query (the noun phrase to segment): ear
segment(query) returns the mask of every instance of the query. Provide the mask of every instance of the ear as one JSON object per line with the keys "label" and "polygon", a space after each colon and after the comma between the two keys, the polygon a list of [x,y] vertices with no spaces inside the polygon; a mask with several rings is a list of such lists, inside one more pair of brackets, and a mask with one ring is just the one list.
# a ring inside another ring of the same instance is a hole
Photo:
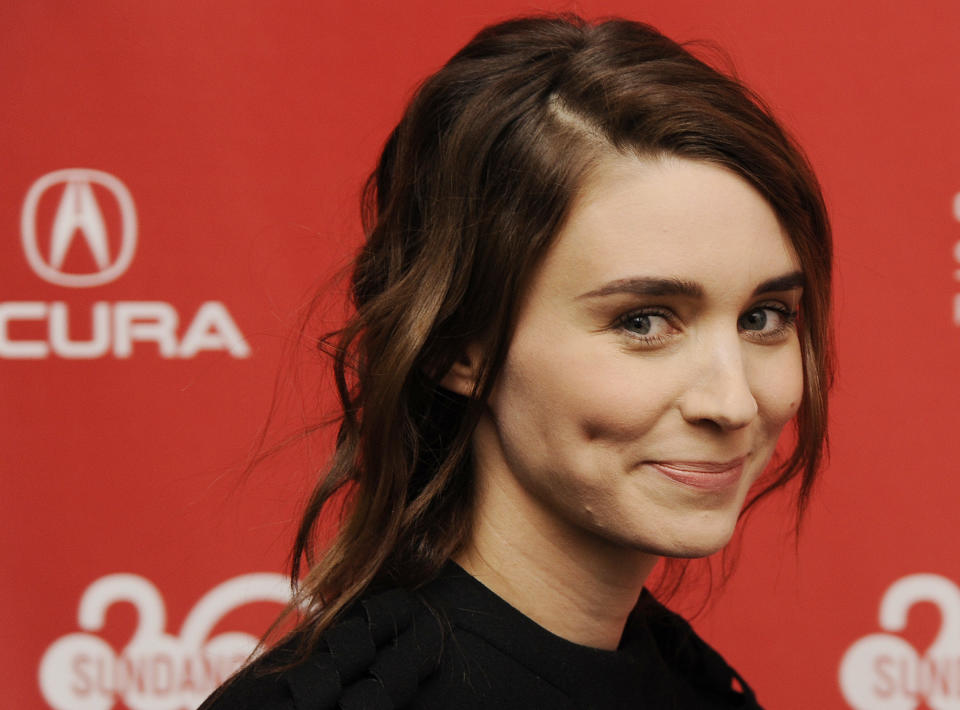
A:
{"label": "ear", "polygon": [[478,344],[469,344],[442,378],[439,383],[442,387],[457,394],[467,397],[472,396],[481,370],[483,359],[481,349]]}

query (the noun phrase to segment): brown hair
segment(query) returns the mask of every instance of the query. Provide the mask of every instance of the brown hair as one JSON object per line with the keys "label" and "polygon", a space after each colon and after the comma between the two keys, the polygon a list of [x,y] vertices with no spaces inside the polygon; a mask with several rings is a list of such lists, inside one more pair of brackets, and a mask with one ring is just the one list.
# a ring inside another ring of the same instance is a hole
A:
{"label": "brown hair", "polygon": [[[312,642],[340,611],[370,587],[419,585],[432,578],[467,538],[473,497],[470,439],[481,409],[501,367],[510,342],[515,306],[528,278],[561,227],[584,174],[605,150],[648,156],[672,155],[721,165],[742,176],[766,198],[791,238],[805,275],[800,327],[805,393],[796,418],[797,446],[758,488],[744,509],[799,475],[798,511],[803,512],[824,452],[831,363],[829,324],[832,237],[819,186],[804,156],[753,93],[647,25],[618,19],[590,23],[572,15],[516,19],[486,28],[421,85],[387,143],[365,190],[363,217],[367,240],[356,260],[352,280],[353,318],[321,343],[332,356],[342,412],[335,454],[308,501],[293,551],[293,576],[304,613],[299,624]],[[470,342],[481,344],[486,358],[472,398],[456,397],[436,384]],[[316,543],[318,525],[335,500],[344,504],[340,531],[324,550]]]}

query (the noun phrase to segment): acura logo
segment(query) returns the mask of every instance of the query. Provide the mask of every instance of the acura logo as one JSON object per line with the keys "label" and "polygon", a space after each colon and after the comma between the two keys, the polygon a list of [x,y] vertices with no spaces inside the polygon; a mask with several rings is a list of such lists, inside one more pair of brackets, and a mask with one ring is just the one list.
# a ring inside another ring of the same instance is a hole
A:
{"label": "acura logo", "polygon": [[[42,359],[52,355],[72,359],[92,359],[112,355],[118,358],[132,357],[135,343],[151,344],[162,358],[192,358],[201,351],[225,350],[238,359],[250,356],[250,348],[225,305],[217,300],[204,301],[187,322],[174,304],[159,300],[97,301],[85,304],[58,300],[52,302],[17,300],[0,302],[0,359]],[[48,173],[32,184],[26,195],[21,216],[21,237],[27,261],[37,276],[56,285],[79,288],[105,284],[121,276],[133,260],[137,234],[137,218],[131,194],[118,178],[98,170],[74,168]],[[78,263],[69,255],[84,250],[93,269],[81,274],[65,265]],[[71,328],[72,313],[80,309],[89,311],[89,330]],[[22,325],[29,322],[47,327],[45,337],[25,337]],[[104,209],[109,207],[108,216],[120,212],[120,238],[107,230],[116,221],[104,219]],[[47,205],[56,205],[52,219],[38,220],[38,211],[48,212]],[[112,196],[115,206],[105,202],[107,195]],[[59,194],[51,189],[62,185]]]}
{"label": "acura logo", "polygon": [[[137,230],[137,217],[131,194],[120,180],[106,172],[81,168],[59,170],[46,174],[33,183],[27,193],[21,215],[21,234],[25,256],[33,271],[42,279],[61,286],[72,287],[90,287],[107,283],[117,278],[129,267],[135,253]],[[47,191],[62,184],[63,188],[52,224],[47,255],[41,254],[38,238],[37,211],[40,200]],[[98,185],[107,190],[117,202],[121,219],[121,241],[116,254],[111,254],[107,229],[102,211],[93,190],[93,185]],[[64,272],[62,267],[73,241],[82,237],[96,267],[96,271],[85,273]]]}

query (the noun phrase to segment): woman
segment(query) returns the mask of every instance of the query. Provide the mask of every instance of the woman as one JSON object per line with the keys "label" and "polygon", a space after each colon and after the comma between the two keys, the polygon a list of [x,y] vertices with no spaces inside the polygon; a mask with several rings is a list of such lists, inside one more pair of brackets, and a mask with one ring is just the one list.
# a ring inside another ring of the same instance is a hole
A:
{"label": "woman", "polygon": [[[642,588],[658,559],[707,556],[725,546],[744,507],[799,475],[798,510],[806,503],[824,447],[829,364],[830,233],[821,193],[806,160],[754,95],[647,26],[619,20],[590,24],[572,16],[512,20],[483,31],[420,87],[388,142],[366,192],[366,241],[352,276],[355,316],[330,344],[343,410],[334,458],[308,504],[293,553],[300,617],[294,633],[206,703],[205,708],[759,707],[748,685],[682,621]],[[790,420],[796,423],[796,446],[780,465],[766,469],[782,429]],[[340,532],[324,550],[315,542],[321,513],[342,509]]]}

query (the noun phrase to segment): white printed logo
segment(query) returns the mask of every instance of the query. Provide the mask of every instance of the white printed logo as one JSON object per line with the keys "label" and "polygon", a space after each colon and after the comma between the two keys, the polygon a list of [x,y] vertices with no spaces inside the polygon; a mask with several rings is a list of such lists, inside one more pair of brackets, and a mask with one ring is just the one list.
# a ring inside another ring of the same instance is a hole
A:
{"label": "white printed logo", "polygon": [[[208,640],[209,633],[226,613],[247,603],[262,601],[285,603],[289,600],[289,588],[284,577],[278,574],[259,573],[239,576],[220,584],[202,597],[187,616],[177,637],[167,634],[165,605],[157,588],[145,578],[132,574],[112,574],[98,579],[85,590],[78,607],[78,625],[84,632],[70,633],[56,640],[45,652],[39,667],[39,685],[44,698],[55,710],[110,710],[119,699],[132,710],[192,710],[216,687],[233,673],[255,648],[258,638],[244,632],[224,632]],[[105,641],[93,633],[103,628],[107,609],[116,602],[130,602],[138,611],[138,625],[129,643],[119,654]]]}
{"label": "white printed logo", "polygon": [[[839,680],[843,695],[849,705],[857,710],[914,710],[922,702],[934,710],[960,710],[960,588],[949,579],[933,574],[914,574],[903,578],[891,585],[880,602],[879,625],[884,632],[870,634],[856,641],[846,652],[840,665]],[[902,631],[906,627],[908,612],[917,602],[932,602],[940,609],[942,624],[933,644],[921,656],[912,645],[892,632]]]}
{"label": "white printed logo", "polygon": [[[224,303],[213,300],[203,302],[180,334],[185,319],[173,304],[162,301],[97,301],[85,306],[60,301],[0,301],[0,359],[43,359],[54,355],[65,359],[126,358],[132,357],[135,343],[149,343],[162,358],[192,358],[202,351],[224,350],[237,359],[249,357],[251,350]],[[87,287],[102,285],[117,278],[129,267],[134,255],[137,238],[137,217],[131,194],[119,179],[103,171],[73,167],[48,173],[34,182],[27,193],[21,214],[21,238],[27,261],[37,276],[60,286]],[[64,185],[50,230],[49,249],[44,257],[38,235],[38,208],[43,197],[51,188]],[[93,187],[106,188],[116,201],[122,223],[120,245],[112,254],[107,224]],[[73,273],[62,270],[69,252],[85,247],[97,269],[89,273]],[[76,320],[89,314],[89,333],[76,331]]]}
{"label": "white printed logo", "polygon": [[[101,285],[117,278],[130,266],[136,247],[137,223],[136,212],[131,194],[120,180],[106,172],[81,168],[71,168],[48,173],[37,180],[28,190],[21,213],[21,234],[25,255],[30,266],[39,277],[57,285],[71,287],[87,287]],[[37,210],[41,197],[50,189],[60,184],[64,185],[51,230],[48,258],[42,256],[38,241]],[[107,189],[117,202],[121,218],[121,237],[119,250],[111,257],[106,226],[102,211],[93,191],[94,184]],[[64,259],[77,236],[82,236],[98,270],[90,273],[67,273],[62,270]]]}

